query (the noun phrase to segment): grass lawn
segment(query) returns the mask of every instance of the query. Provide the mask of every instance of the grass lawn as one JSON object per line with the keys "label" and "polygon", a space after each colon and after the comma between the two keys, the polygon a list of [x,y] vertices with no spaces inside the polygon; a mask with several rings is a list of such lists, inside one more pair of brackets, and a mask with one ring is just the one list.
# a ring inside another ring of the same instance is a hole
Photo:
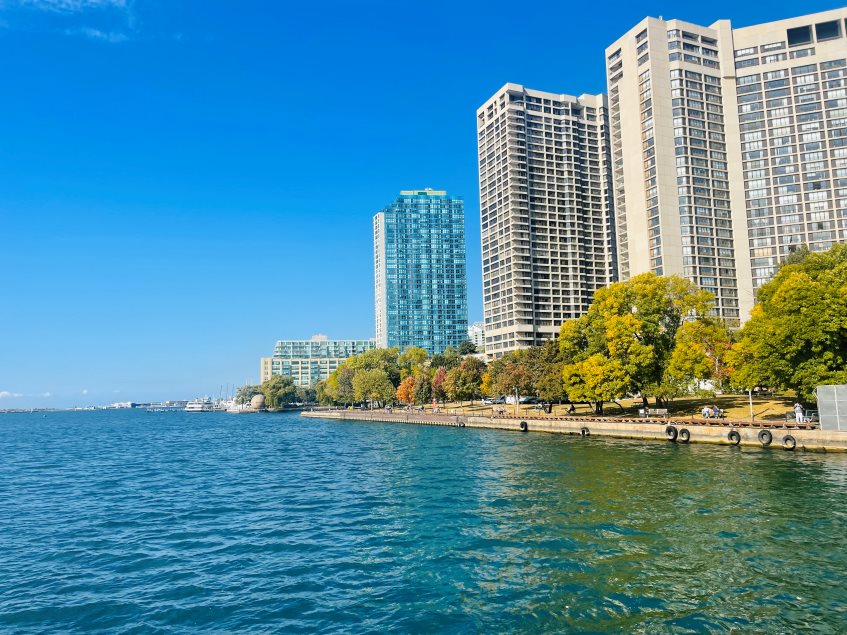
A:
{"label": "grass lawn", "polygon": [[[725,411],[728,419],[750,419],[750,409],[748,395],[722,395],[708,398],[692,397],[677,399],[666,405],[671,417],[699,417],[704,406],[716,406]],[[757,420],[784,421],[786,413],[791,412],[795,398],[791,396],[753,396],[753,411]],[[438,406],[444,412],[459,412],[491,415],[494,407],[506,408],[506,414],[515,414],[515,406],[507,404],[498,406],[489,406],[476,402],[472,404],[449,403],[444,406]],[[636,417],[642,405],[641,400],[626,399],[619,402],[620,406],[615,403],[604,403],[604,415],[613,417],[622,416]],[[543,415],[542,411],[535,409],[530,405],[521,405],[518,412],[522,415]],[[593,415],[593,406],[586,404],[576,404],[576,415]],[[553,415],[565,415],[569,405],[554,405]],[[426,406],[426,411],[432,411],[432,406]],[[651,399],[650,408],[656,407]]]}

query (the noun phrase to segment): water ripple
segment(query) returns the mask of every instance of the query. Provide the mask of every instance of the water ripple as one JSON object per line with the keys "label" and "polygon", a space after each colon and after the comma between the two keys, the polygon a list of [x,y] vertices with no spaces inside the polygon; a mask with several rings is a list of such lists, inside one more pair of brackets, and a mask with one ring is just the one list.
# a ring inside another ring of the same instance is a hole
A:
{"label": "water ripple", "polygon": [[216,631],[309,633],[420,632],[578,632],[607,633],[844,632],[847,603],[843,575],[847,565],[847,457],[735,448],[603,440],[489,431],[304,420],[292,415],[225,416],[123,411],[0,416],[0,629],[21,632],[49,631],[138,633]]}

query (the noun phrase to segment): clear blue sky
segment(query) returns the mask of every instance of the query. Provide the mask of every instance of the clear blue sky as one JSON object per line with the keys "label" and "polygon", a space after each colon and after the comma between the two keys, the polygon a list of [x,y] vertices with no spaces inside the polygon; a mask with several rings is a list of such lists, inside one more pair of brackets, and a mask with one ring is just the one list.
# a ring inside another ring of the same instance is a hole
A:
{"label": "clear blue sky", "polygon": [[441,187],[466,199],[470,319],[482,318],[475,132],[475,109],[508,80],[539,89],[575,94],[604,91],[603,49],[647,14],[707,24],[726,17],[739,26],[840,6],[830,2],[606,3],[599,8],[602,21],[585,23],[580,11],[597,11],[597,5],[541,0],[528,9],[516,2],[313,2],[133,0],[0,0],[0,407],[47,406],[188,397],[217,392],[220,385],[258,379],[258,357],[269,354],[277,338],[306,338],[318,331],[337,338],[373,335],[371,216],[404,188]]}

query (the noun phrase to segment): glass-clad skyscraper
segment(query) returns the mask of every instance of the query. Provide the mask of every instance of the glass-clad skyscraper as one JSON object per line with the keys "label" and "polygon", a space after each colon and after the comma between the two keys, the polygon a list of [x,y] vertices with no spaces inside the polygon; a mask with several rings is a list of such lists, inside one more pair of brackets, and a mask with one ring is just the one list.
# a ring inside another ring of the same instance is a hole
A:
{"label": "glass-clad skyscraper", "polygon": [[467,339],[467,298],[463,200],[438,190],[425,189],[401,191],[397,200],[375,215],[373,220],[374,242],[376,341],[378,347],[421,347],[434,354]]}

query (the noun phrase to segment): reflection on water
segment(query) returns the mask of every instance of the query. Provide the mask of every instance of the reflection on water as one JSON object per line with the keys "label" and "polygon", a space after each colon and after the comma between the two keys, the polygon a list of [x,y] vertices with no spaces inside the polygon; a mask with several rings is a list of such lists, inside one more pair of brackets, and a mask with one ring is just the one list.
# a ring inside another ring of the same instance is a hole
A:
{"label": "reflection on water", "polygon": [[445,631],[452,632],[609,632],[842,631],[847,599],[842,577],[847,566],[847,456],[788,453],[780,450],[651,443],[463,429],[304,420],[292,415],[238,416],[97,412],[57,414],[44,419],[23,415],[0,416],[0,542],[0,628],[43,630],[83,629],[280,630],[287,632]]}

